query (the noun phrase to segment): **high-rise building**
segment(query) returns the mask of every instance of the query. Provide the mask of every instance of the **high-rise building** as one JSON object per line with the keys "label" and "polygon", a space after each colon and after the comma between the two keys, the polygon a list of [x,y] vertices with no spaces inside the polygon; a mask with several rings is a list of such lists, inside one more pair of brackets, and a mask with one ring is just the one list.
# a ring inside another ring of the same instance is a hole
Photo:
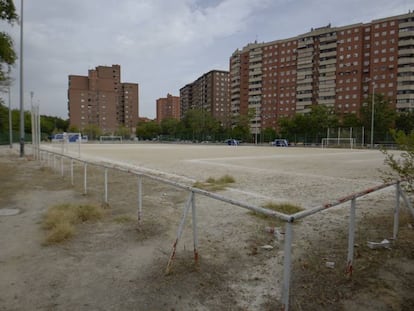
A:
{"label": "high-rise building", "polygon": [[195,81],[187,85],[180,89],[181,117],[185,115],[188,110],[193,109],[201,109],[210,113],[215,118],[225,125],[229,124],[230,118],[229,82],[229,71],[213,70],[204,74]]}
{"label": "high-rise building", "polygon": [[163,120],[169,118],[180,120],[180,97],[178,96],[174,96],[170,94],[167,94],[167,97],[157,99],[156,104],[156,118],[158,123],[159,123]]}
{"label": "high-rise building", "polygon": [[398,111],[409,111],[414,109],[414,12],[402,15],[375,20],[368,23],[362,23],[339,27],[326,26],[312,29],[307,33],[291,38],[262,43],[255,42],[235,51],[230,58],[230,86],[231,112],[233,116],[246,115],[252,111],[251,132],[257,133],[266,128],[277,128],[278,119],[300,113],[308,113],[312,105],[324,105],[330,107],[338,114],[359,113],[362,102],[371,94],[384,94]]}
{"label": "high-rise building", "polygon": [[71,126],[75,126],[81,130],[92,125],[99,127],[103,133],[111,134],[121,127],[125,127],[129,129],[131,133],[135,133],[135,130],[138,119],[139,106],[138,93],[138,84],[134,83],[121,83],[120,78],[121,74],[119,65],[112,65],[111,67],[105,66],[99,66],[88,71],[88,76],[69,75],[68,99],[69,121]]}

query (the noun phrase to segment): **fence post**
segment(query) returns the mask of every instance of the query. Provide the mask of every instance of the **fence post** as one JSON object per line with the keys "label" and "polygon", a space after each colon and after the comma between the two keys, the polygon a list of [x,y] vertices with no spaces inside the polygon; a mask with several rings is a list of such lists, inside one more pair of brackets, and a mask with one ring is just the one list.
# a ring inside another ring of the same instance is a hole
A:
{"label": "fence post", "polygon": [[142,176],[140,175],[138,175],[138,222],[141,222],[142,210]]}
{"label": "fence post", "polygon": [[283,265],[284,269],[283,279],[282,298],[284,309],[284,311],[289,311],[290,289],[291,267],[291,260],[292,242],[293,224],[290,219],[286,224],[285,234],[284,255],[284,261]]}
{"label": "fence post", "polygon": [[84,166],[84,195],[88,194],[87,193],[87,164],[85,161]]}
{"label": "fence post", "polygon": [[347,263],[346,272],[352,277],[353,267],[354,244],[355,234],[355,225],[356,205],[356,198],[351,199],[350,217],[349,222],[348,243],[348,248]]}
{"label": "fence post", "polygon": [[74,162],[72,158],[71,160],[70,168],[71,172],[71,184],[73,187],[74,183],[74,174],[73,170]]}
{"label": "fence post", "polygon": [[399,220],[399,216],[400,198],[400,183],[398,180],[395,186],[396,186],[396,199],[394,211],[394,220],[393,233],[393,237],[394,241],[396,239],[398,234]]}
{"label": "fence post", "polygon": [[174,259],[178,242],[182,234],[186,217],[190,208],[192,205],[194,193],[195,192],[191,191],[185,207],[183,213],[179,226],[176,239],[173,245],[173,247],[167,266],[166,271],[167,275],[170,272],[173,259]]}
{"label": "fence post", "polygon": [[196,265],[198,262],[198,235],[197,228],[196,209],[195,199],[195,195],[193,192],[192,199],[192,215],[193,233],[194,252],[194,258]]}
{"label": "fence post", "polygon": [[64,158],[65,157],[61,156],[61,162],[60,160],[61,164],[61,175],[63,178],[64,174]]}
{"label": "fence post", "polygon": [[108,168],[105,168],[104,177],[104,200],[105,204],[108,204]]}

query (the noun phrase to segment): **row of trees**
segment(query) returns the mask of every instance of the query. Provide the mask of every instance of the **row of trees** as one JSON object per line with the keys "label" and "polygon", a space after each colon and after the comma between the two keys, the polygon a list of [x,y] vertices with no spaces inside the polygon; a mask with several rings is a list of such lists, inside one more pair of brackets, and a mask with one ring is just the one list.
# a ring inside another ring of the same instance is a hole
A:
{"label": "row of trees", "polygon": [[[293,117],[280,119],[278,132],[271,128],[262,129],[256,138],[250,131],[250,124],[254,114],[247,116],[242,116],[234,120],[232,127],[225,127],[207,112],[202,110],[190,110],[182,120],[166,119],[159,124],[155,121],[138,124],[136,134],[138,138],[147,140],[156,139],[168,140],[219,141],[229,138],[252,142],[256,140],[263,142],[268,142],[278,138],[285,138],[293,142],[320,143],[321,139],[327,136],[327,128],[364,128],[366,138],[370,137],[372,114],[372,96],[363,103],[360,112],[359,117],[355,114],[339,115],[327,107],[322,105],[313,106],[308,114],[297,114]],[[407,134],[414,130],[414,112],[398,113],[391,107],[388,100],[381,94],[376,94],[374,100],[374,130],[373,137],[375,142],[383,142],[392,139],[389,129],[401,130]]]}
{"label": "row of trees", "polygon": [[[63,132],[68,130],[69,121],[58,117],[42,115],[40,119],[41,130],[42,134],[42,139],[45,139],[49,136],[55,133]],[[0,144],[7,144],[9,141],[9,111],[0,98]],[[12,120],[12,124],[13,138],[14,142],[19,142],[20,111],[17,109],[13,109],[11,112]],[[25,111],[24,115],[25,133],[31,133],[31,115],[29,111]],[[30,135],[26,135],[28,140],[30,140]]]}

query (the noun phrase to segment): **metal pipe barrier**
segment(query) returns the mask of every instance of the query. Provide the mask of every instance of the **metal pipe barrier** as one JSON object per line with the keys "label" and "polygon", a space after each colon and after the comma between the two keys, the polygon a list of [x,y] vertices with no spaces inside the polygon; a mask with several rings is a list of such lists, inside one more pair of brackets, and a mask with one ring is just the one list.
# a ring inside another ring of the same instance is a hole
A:
{"label": "metal pipe barrier", "polygon": [[[356,207],[356,199],[385,188],[396,185],[396,202],[394,210],[394,215],[393,238],[397,239],[400,201],[401,196],[414,217],[414,210],[412,205],[400,185],[400,181],[389,182],[354,193],[324,204],[290,215],[242,202],[200,189],[185,185],[157,176],[151,175],[138,169],[120,165],[103,162],[99,163],[89,160],[82,159],[52,151],[42,149],[40,152],[46,153],[45,157],[38,157],[45,160],[46,164],[52,166],[56,172],[57,157],[61,158],[61,172],[63,177],[64,172],[63,163],[63,157],[70,160],[70,168],[71,184],[74,185],[73,169],[75,160],[83,165],[84,169],[84,195],[87,195],[87,165],[100,167],[104,169],[104,202],[108,204],[108,170],[111,169],[132,174],[138,176],[138,183],[137,187],[138,197],[138,209],[137,214],[138,222],[142,221],[142,181],[144,177],[149,179],[175,187],[189,192],[190,194],[184,208],[170,256],[167,264],[166,273],[170,273],[173,260],[175,256],[178,243],[182,234],[186,218],[191,207],[193,231],[194,257],[195,263],[198,264],[198,243],[196,214],[195,195],[201,195],[255,212],[279,219],[286,222],[285,230],[284,247],[282,294],[283,310],[289,310],[292,255],[293,231],[293,223],[296,221],[331,208],[345,203],[351,201],[350,210],[350,215],[348,231],[348,246],[346,271],[352,277],[353,267],[355,230]],[[53,156],[53,164],[50,160],[50,156]]]}

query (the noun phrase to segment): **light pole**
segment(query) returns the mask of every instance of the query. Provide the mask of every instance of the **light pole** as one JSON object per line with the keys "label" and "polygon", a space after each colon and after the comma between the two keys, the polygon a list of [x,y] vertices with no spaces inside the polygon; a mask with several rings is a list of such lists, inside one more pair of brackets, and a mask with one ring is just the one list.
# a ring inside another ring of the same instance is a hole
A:
{"label": "light pole", "polygon": [[21,0],[21,5],[20,26],[20,157],[24,157],[24,146],[25,134],[24,129],[25,131],[24,120],[24,100],[23,95],[24,97],[23,88],[23,23],[23,4],[24,0]]}
{"label": "light pole", "polygon": [[374,147],[373,141],[374,133],[374,119],[375,115],[374,111],[375,103],[375,86],[376,88],[375,82],[372,82],[373,87],[372,96],[371,119],[371,135],[370,139],[371,149],[375,148]]}
{"label": "light pole", "polygon": [[10,148],[12,148],[13,143],[12,126],[12,120],[11,103],[11,89],[9,85],[8,87],[8,98],[9,118],[9,138]]}

